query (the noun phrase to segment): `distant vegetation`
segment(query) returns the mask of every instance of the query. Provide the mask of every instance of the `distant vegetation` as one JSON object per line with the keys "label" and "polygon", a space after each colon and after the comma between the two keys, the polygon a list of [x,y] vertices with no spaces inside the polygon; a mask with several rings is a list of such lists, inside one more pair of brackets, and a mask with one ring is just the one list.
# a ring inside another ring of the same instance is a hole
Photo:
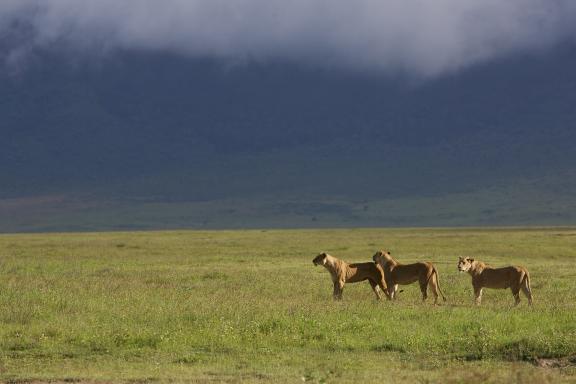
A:
{"label": "distant vegetation", "polygon": [[[326,382],[460,382],[475,383],[496,382],[553,383],[573,382],[576,377],[574,358],[576,351],[576,320],[574,266],[576,254],[576,231],[572,228],[547,229],[384,229],[205,231],[69,234],[0,235],[0,380],[15,382],[31,380],[84,381],[111,381]],[[418,286],[406,286],[397,302],[376,302],[368,283],[347,285],[343,302],[332,302],[329,274],[310,261],[322,250],[349,261],[369,261],[375,249],[390,249],[400,261],[432,260],[439,270],[441,286],[449,301],[439,306],[421,304]],[[533,307],[528,307],[524,298],[521,306],[511,309],[512,295],[508,290],[486,290],[482,307],[474,307],[470,276],[456,272],[458,255],[478,258],[495,266],[522,264],[530,270],[535,302]]]}
{"label": "distant vegetation", "polygon": [[[255,184],[248,185],[228,174],[223,175],[222,191],[216,191],[212,198],[187,200],[185,194],[195,188],[201,190],[204,186],[174,174],[119,184],[95,185],[93,190],[85,189],[77,195],[53,195],[5,199],[0,201],[0,232],[32,231],[36,232],[59,231],[140,230],[187,228],[202,229],[251,228],[317,228],[362,226],[379,227],[416,226],[571,225],[576,221],[576,201],[572,192],[576,189],[576,175],[571,173],[530,179],[515,178],[501,184],[487,182],[478,189],[465,189],[455,192],[437,190],[443,186],[434,183],[404,195],[393,186],[405,180],[400,173],[390,177],[389,193],[384,180],[368,182],[359,179],[344,163],[332,169],[327,168],[316,178],[312,175],[302,177],[308,179],[300,185],[289,186],[295,177],[289,174],[297,172],[297,167],[280,169],[258,184],[258,177],[248,176]],[[267,189],[267,185],[278,183],[284,186],[283,190]],[[138,191],[146,191],[150,196],[137,198]],[[180,198],[170,198],[169,192],[181,194]],[[332,194],[321,190],[327,186],[332,186]],[[348,177],[338,179],[344,172]],[[168,194],[162,194],[161,189],[165,189]],[[109,194],[116,189],[117,193]]]}

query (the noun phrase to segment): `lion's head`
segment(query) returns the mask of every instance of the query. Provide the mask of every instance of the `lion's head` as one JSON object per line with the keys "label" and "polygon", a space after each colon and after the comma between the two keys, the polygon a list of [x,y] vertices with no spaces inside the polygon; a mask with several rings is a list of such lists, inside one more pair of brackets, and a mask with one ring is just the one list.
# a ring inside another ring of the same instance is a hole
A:
{"label": "lion's head", "polygon": [[466,257],[467,258],[459,257],[458,266],[458,270],[461,272],[468,272],[472,266],[474,259]]}
{"label": "lion's head", "polygon": [[322,253],[321,253],[312,260],[314,265],[316,266],[321,265],[325,265],[328,254],[324,252]]}
{"label": "lion's head", "polygon": [[373,261],[382,265],[383,265],[388,261],[392,260],[391,254],[389,251],[379,250],[373,256]]}

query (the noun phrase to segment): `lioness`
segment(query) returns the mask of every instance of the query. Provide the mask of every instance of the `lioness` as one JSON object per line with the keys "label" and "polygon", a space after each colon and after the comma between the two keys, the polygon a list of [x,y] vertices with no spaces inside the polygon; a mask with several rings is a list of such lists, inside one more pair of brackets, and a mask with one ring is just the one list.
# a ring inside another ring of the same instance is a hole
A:
{"label": "lioness", "polygon": [[438,273],[433,264],[428,262],[421,262],[410,264],[402,264],[398,262],[391,256],[390,252],[381,250],[375,253],[373,257],[374,262],[380,265],[384,272],[385,279],[388,289],[388,293],[391,298],[395,299],[399,284],[404,285],[410,284],[416,281],[419,281],[423,301],[427,300],[427,289],[429,285],[435,298],[434,305],[438,303],[438,292],[442,295],[443,301],[447,300],[439,288]]}
{"label": "lioness", "polygon": [[472,283],[475,295],[475,301],[478,306],[481,302],[482,292],[483,287],[502,289],[511,288],[515,301],[515,305],[520,304],[520,298],[519,291],[521,289],[528,299],[529,305],[532,305],[532,298],[529,274],[525,268],[520,266],[511,266],[500,268],[493,268],[480,261],[476,261],[472,258],[467,258],[459,257],[458,268],[459,272],[468,272],[472,277]]}
{"label": "lioness", "polygon": [[345,283],[353,283],[368,280],[378,300],[380,300],[381,296],[378,287],[389,297],[382,269],[376,264],[371,262],[350,264],[326,253],[321,253],[313,259],[314,266],[323,265],[329,272],[333,282],[333,296],[335,300],[341,300],[343,289]]}

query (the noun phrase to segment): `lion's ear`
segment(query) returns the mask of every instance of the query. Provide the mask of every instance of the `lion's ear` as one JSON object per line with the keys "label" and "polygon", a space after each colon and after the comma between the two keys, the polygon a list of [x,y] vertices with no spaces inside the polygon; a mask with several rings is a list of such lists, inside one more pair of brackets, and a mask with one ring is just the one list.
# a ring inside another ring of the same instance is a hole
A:
{"label": "lion's ear", "polygon": [[472,258],[468,258],[469,263],[470,262],[474,262],[474,259]]}
{"label": "lion's ear", "polygon": [[463,257],[459,257],[459,261],[463,261],[465,259]]}
{"label": "lion's ear", "polygon": [[322,252],[321,255],[321,256],[326,257],[327,255],[327,253],[326,252]]}

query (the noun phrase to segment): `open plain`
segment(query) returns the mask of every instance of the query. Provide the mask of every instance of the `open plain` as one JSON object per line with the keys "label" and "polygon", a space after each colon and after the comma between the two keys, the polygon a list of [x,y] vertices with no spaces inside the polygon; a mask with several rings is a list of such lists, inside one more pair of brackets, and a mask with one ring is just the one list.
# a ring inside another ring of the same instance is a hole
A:
{"label": "open plain", "polygon": [[[484,383],[496,382],[557,383],[576,381],[576,228],[375,229],[187,231],[0,235],[0,381],[16,383],[33,381],[92,382],[358,382],[399,383],[403,382]],[[441,305],[421,304],[418,284],[406,286],[396,302],[376,301],[368,283],[347,284],[341,302],[332,301],[332,285],[327,271],[312,264],[312,258],[323,250],[350,262],[369,261],[377,249],[388,249],[400,262],[434,261],[447,301]],[[525,296],[515,309],[510,290],[485,290],[481,307],[474,307],[470,276],[457,272],[458,256],[473,257],[495,266],[521,264],[530,271],[534,305],[528,308]]]}

